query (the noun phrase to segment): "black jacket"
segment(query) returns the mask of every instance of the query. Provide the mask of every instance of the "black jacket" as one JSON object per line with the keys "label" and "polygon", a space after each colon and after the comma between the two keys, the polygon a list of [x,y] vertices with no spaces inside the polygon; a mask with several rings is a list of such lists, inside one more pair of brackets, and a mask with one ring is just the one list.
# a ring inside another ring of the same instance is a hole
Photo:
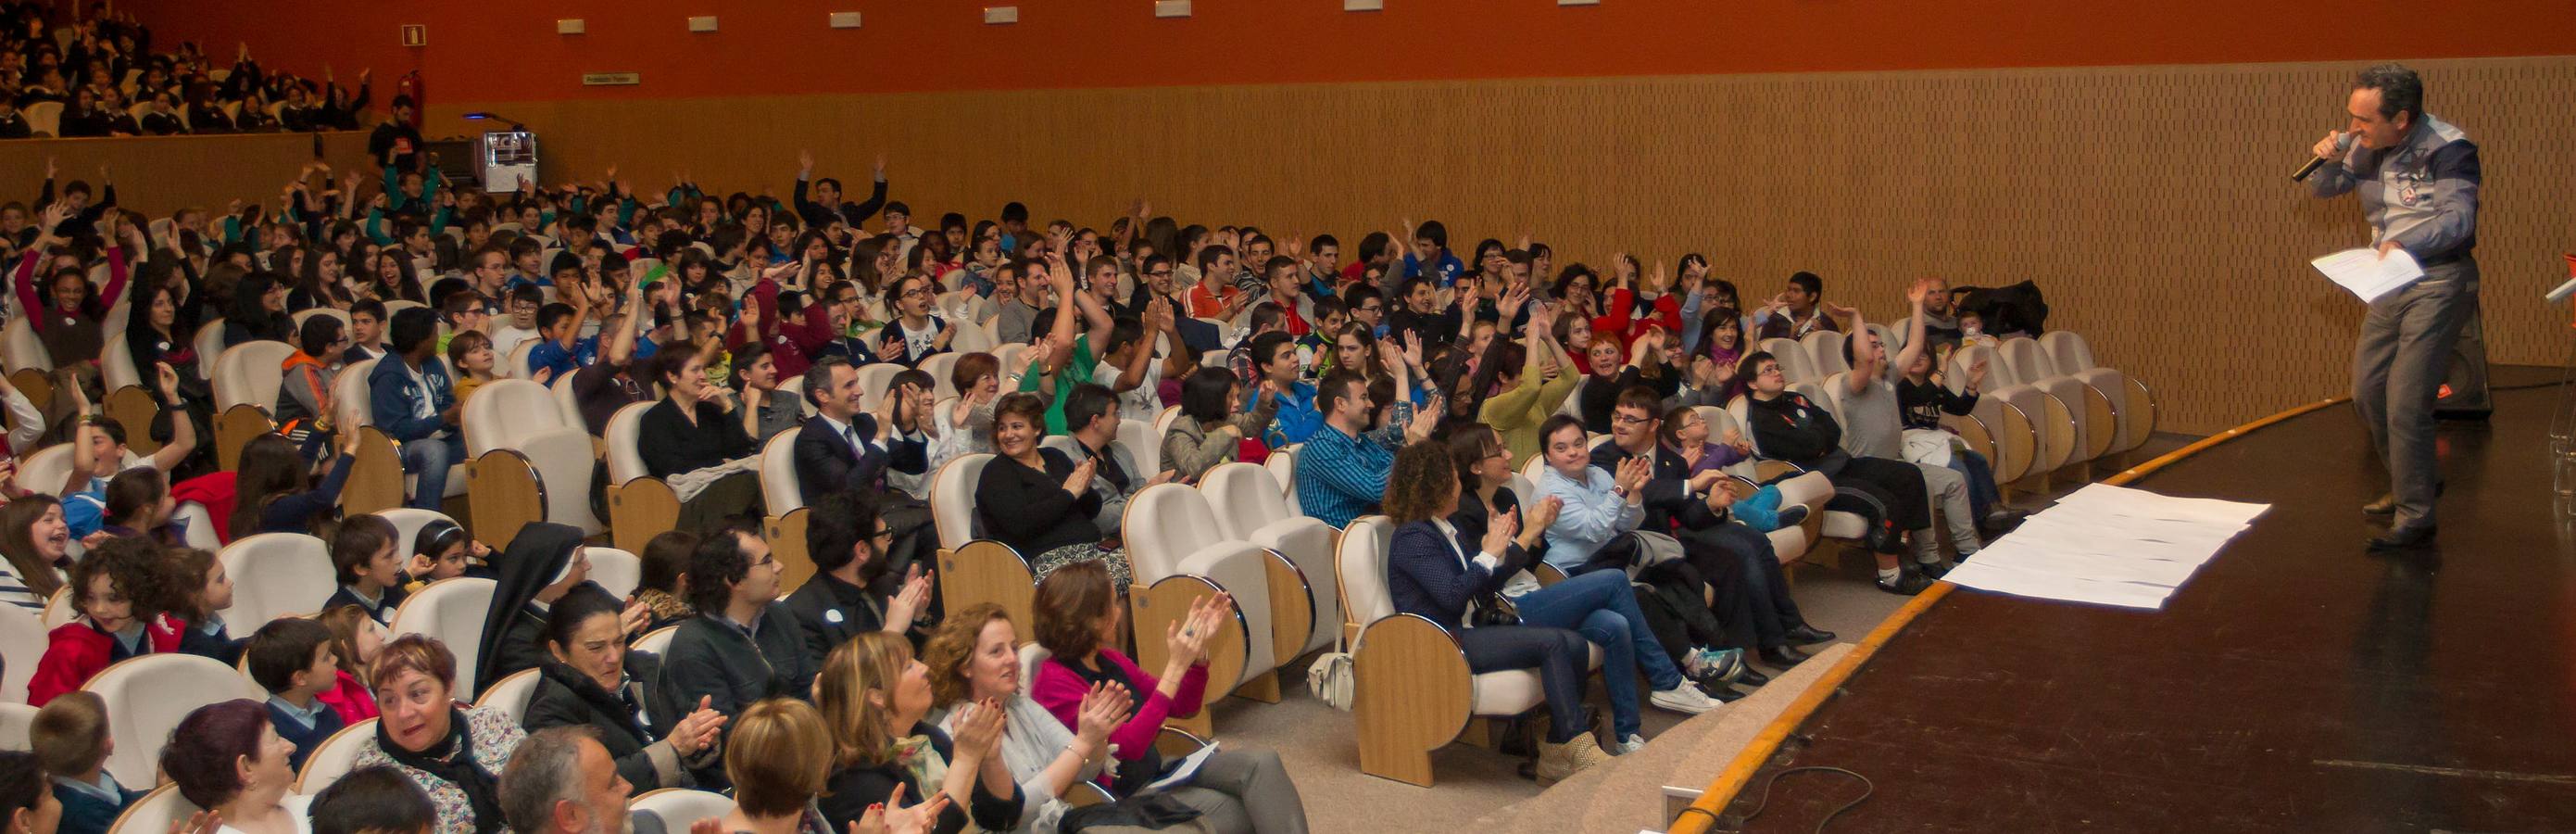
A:
{"label": "black jacket", "polygon": [[793,465],[802,495],[809,504],[830,493],[847,490],[874,492],[880,488],[889,460],[887,450],[875,442],[877,427],[873,414],[861,413],[853,416],[851,425],[864,440],[864,451],[852,447],[845,436],[837,436],[825,418],[819,415],[808,418],[792,447]]}
{"label": "black jacket", "polygon": [[678,625],[654,687],[671,703],[696,704],[702,697],[711,699],[711,707],[728,716],[738,716],[742,709],[759,700],[772,697],[806,698],[816,671],[803,665],[804,646],[792,614],[783,602],[772,602],[755,623],[756,632],[749,633],[713,613],[703,613]]}
{"label": "black jacket", "polygon": [[[540,681],[524,713],[522,724],[530,732],[557,726],[590,726],[598,729],[599,739],[614,760],[617,772],[639,792],[661,788],[696,786],[689,767],[668,744],[660,744],[671,728],[692,710],[678,705],[649,683],[660,675],[662,663],[650,652],[628,652],[623,663],[628,681],[620,699],[567,665],[548,659],[540,668]],[[719,747],[710,747],[696,764],[711,764]],[[676,773],[677,779],[663,779],[664,773]]]}
{"label": "black jacket", "polygon": [[[1842,432],[1833,415],[1796,392],[1785,392],[1767,401],[1748,395],[1746,418],[1752,438],[1766,457],[1786,460],[1808,470],[1818,470],[1841,452],[1839,443]],[[1839,467],[1836,461],[1834,466],[1824,467],[1830,476]]]}
{"label": "black jacket", "polygon": [[883,628],[885,601],[879,594],[843,582],[827,573],[817,572],[782,603],[794,619],[803,644],[802,663],[806,668],[818,670],[829,653],[843,643],[860,635]]}

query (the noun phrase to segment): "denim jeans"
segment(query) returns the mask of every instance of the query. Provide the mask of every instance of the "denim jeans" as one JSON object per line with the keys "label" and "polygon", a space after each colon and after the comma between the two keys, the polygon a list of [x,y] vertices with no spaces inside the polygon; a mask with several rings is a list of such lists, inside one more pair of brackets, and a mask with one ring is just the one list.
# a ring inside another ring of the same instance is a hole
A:
{"label": "denim jeans", "polygon": [[402,443],[401,454],[404,472],[415,475],[414,492],[406,506],[443,512],[443,499],[451,466],[466,459],[460,435],[442,437],[434,435]]}
{"label": "denim jeans", "polygon": [[1654,689],[1660,691],[1683,685],[1686,681],[1654,637],[1628,583],[1625,570],[1595,570],[1540,589],[1512,600],[1526,625],[1573,629],[1604,650],[1603,676],[1612,707],[1614,730],[1618,738],[1640,733],[1638,674],[1641,670]]}
{"label": "denim jeans", "polygon": [[2000,500],[1999,488],[1995,480],[1990,462],[1982,455],[1976,452],[1954,449],[1947,467],[1964,475],[1968,483],[1970,500],[1975,518],[1981,521],[1991,512]]}

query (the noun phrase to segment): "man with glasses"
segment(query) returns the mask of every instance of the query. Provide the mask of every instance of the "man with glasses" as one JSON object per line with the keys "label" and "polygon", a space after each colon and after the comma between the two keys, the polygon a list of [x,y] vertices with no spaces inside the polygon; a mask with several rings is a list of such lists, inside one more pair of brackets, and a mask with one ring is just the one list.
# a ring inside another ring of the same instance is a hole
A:
{"label": "man with glasses", "polygon": [[754,702],[773,697],[805,697],[817,670],[804,664],[806,646],[794,613],[777,597],[781,568],[764,539],[746,529],[728,528],[711,532],[691,555],[685,576],[689,599],[697,615],[679,624],[665,655],[662,677],[657,683],[671,703],[706,703],[729,718]]}
{"label": "man with glasses", "polygon": [[1386,303],[1384,295],[1377,287],[1362,283],[1348,286],[1343,295],[1351,320],[1369,326],[1373,338],[1384,339],[1389,335],[1390,329],[1386,323]]}
{"label": "man with glasses", "polygon": [[1142,279],[1129,305],[1139,317],[1152,298],[1164,300],[1173,312],[1172,322],[1189,354],[1194,358],[1208,352],[1223,349],[1222,338],[1219,328],[1205,321],[1179,314],[1187,308],[1178,285],[1173,260],[1161,255],[1145,257],[1140,266]]}
{"label": "man with glasses", "polygon": [[873,501],[857,493],[836,490],[817,501],[805,536],[817,572],[783,602],[798,624],[804,647],[803,663],[818,671],[828,654],[844,642],[870,630],[904,634],[927,609],[931,580],[922,565],[890,565],[885,560],[895,535]]}

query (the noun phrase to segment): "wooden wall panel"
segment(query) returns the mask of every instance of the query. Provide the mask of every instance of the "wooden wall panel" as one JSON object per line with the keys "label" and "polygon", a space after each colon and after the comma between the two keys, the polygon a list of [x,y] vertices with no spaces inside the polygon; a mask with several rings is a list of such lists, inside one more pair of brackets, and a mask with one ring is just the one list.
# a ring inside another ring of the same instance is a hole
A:
{"label": "wooden wall panel", "polygon": [[[678,168],[709,184],[786,192],[800,146],[815,149],[825,174],[861,180],[873,153],[889,151],[894,192],[925,222],[950,209],[990,218],[1006,200],[1025,200],[1040,223],[1055,216],[1103,226],[1139,194],[1185,222],[1255,223],[1275,232],[1334,231],[1348,245],[1405,217],[1446,220],[1459,248],[1532,230],[1569,260],[1599,261],[1616,248],[1667,260],[1698,250],[1750,295],[1769,295],[1799,268],[1824,275],[1829,299],[1858,300],[1875,320],[1893,319],[1902,285],[1925,274],[1973,285],[2036,279],[2050,296],[2053,326],[2086,332],[2103,361],[2135,371],[2164,394],[2166,428],[2207,432],[2346,389],[2361,305],[2307,268],[2306,259],[2367,240],[2353,200],[2315,201],[2285,179],[2317,136],[2338,125],[2352,65],[2256,65],[948,93],[508,105],[543,134],[549,177],[592,178],[613,162],[641,186],[661,187]],[[2576,249],[2576,57],[2424,61],[2431,109],[2480,142],[2488,181],[2479,232],[2491,355],[2496,362],[2558,362],[2567,337],[2537,294],[2566,276],[2558,252]]]}
{"label": "wooden wall panel", "polygon": [[[32,204],[37,198],[48,158],[57,159],[59,184],[81,179],[97,187],[100,165],[108,165],[122,206],[160,218],[186,206],[220,212],[233,199],[277,205],[288,181],[316,155],[314,134],[251,134],[222,136],[67,139],[0,141],[0,181],[20,191],[0,195],[0,202],[14,201]],[[365,132],[319,134],[322,158],[334,165],[334,176],[367,164]],[[373,177],[361,193],[372,193]]]}

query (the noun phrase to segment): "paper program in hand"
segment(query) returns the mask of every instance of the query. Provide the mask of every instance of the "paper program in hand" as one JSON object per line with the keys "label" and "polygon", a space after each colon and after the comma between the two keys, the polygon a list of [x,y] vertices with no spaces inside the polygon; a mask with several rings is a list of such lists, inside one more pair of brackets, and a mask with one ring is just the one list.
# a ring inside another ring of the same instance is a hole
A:
{"label": "paper program in hand", "polygon": [[2389,250],[2384,257],[2374,248],[2355,248],[2334,253],[2311,260],[2314,267],[2335,283],[2352,292],[2365,303],[2369,303],[2422,277],[2424,273],[2415,259],[2402,248]]}

